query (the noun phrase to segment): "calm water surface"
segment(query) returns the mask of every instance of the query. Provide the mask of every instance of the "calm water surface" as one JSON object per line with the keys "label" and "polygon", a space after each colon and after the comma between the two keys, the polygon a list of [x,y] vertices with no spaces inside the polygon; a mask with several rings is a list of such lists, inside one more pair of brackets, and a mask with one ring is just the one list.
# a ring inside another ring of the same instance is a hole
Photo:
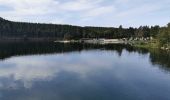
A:
{"label": "calm water surface", "polygon": [[101,45],[79,44],[65,44],[43,43],[0,43],[0,100],[170,100],[170,54],[166,52],[160,51],[150,51],[138,49],[125,45],[116,44],[114,45]]}

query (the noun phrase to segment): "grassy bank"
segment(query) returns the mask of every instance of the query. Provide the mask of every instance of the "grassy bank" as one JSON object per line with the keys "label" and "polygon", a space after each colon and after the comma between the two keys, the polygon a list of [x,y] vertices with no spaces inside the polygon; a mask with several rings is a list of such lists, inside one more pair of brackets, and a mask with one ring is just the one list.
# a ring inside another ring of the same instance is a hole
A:
{"label": "grassy bank", "polygon": [[142,41],[144,40],[132,41],[129,42],[132,46],[140,48],[151,49],[161,49],[165,50],[170,51],[170,46],[169,45],[165,46],[160,46],[159,42],[155,39],[154,40]]}
{"label": "grassy bank", "polygon": [[131,41],[130,44],[136,47],[145,48],[157,48],[158,50],[159,46],[158,43],[157,43],[153,41]]}

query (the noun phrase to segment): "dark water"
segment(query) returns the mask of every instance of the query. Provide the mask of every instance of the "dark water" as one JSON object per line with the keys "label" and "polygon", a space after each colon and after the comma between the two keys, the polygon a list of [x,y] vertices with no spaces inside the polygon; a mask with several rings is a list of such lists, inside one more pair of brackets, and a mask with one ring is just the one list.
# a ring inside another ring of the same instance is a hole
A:
{"label": "dark water", "polygon": [[166,52],[158,50],[147,50],[134,48],[130,46],[126,45],[117,44],[113,45],[101,45],[79,44],[67,44],[45,43],[0,43],[0,100],[170,100],[170,54]]}

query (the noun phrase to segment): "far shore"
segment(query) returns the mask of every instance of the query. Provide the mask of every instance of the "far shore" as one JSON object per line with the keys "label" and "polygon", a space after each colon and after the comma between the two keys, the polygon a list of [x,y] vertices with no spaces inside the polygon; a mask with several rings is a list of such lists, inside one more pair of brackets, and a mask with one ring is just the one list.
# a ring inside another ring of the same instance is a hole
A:
{"label": "far shore", "polygon": [[75,42],[80,43],[84,43],[97,44],[114,44],[127,43],[122,39],[81,39],[77,40],[58,40],[53,42],[64,43],[77,43]]}
{"label": "far shore", "polygon": [[88,39],[72,40],[58,40],[53,42],[64,43],[82,43],[97,44],[130,44],[132,46],[141,48],[152,49],[160,49],[168,51],[170,51],[170,48],[168,47],[162,47],[158,46],[158,45],[152,37],[151,39],[149,38],[133,39],[128,39],[125,38],[121,39]]}
{"label": "far shore", "polygon": [[0,43],[7,42],[48,42],[65,43],[81,43],[98,44],[129,44],[135,47],[150,49],[161,49],[163,50],[170,51],[170,47],[168,46],[164,47],[160,47],[156,41],[158,40],[151,38],[137,38],[131,39],[133,38],[129,39],[125,38],[119,39],[110,39],[98,38],[100,39],[93,38],[95,39],[88,38],[84,38],[76,40],[72,39],[73,40],[65,40],[57,38],[47,38],[49,37],[43,38],[45,37],[39,38],[29,38],[17,37],[18,38],[9,37],[11,38],[7,37],[2,37],[4,38],[0,38]]}

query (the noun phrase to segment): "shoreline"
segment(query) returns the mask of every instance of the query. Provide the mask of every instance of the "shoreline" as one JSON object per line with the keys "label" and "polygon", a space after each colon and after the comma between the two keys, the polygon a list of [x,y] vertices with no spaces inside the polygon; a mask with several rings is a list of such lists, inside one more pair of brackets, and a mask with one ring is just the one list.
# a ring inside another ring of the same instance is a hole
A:
{"label": "shoreline", "polygon": [[170,52],[168,51],[170,51],[170,47],[163,47],[159,46],[159,44],[150,40],[151,41],[142,41],[138,40],[140,41],[132,41],[128,42],[130,45],[138,48],[153,49],[158,49],[166,51]]}
{"label": "shoreline", "polygon": [[14,38],[2,37],[4,38],[0,38],[0,43],[7,42],[48,42],[63,43],[81,43],[96,44],[102,44],[100,45],[109,44],[129,44],[134,47],[149,49],[159,49],[167,51],[170,51],[170,47],[161,47],[157,44],[159,43],[154,42],[157,40],[136,40],[120,39],[101,39],[103,38],[99,39],[89,39],[89,38],[74,40],[65,40],[57,38],[23,38],[17,37],[19,38]]}
{"label": "shoreline", "polygon": [[127,43],[121,39],[80,39],[78,40],[58,40],[53,42],[60,43],[84,43],[97,44],[122,44]]}

